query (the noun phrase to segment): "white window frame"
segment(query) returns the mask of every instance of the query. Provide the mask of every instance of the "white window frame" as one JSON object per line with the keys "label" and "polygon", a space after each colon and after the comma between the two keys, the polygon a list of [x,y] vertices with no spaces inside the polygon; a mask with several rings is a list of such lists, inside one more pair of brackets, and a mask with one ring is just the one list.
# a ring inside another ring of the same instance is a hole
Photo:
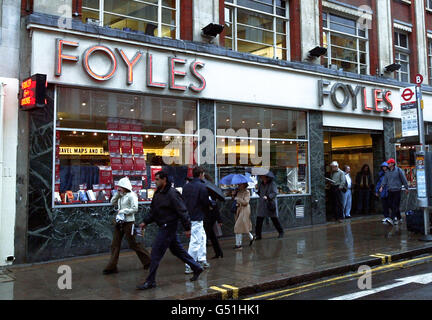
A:
{"label": "white window frame", "polygon": [[[162,37],[162,26],[174,27],[171,25],[162,23],[162,8],[170,9],[175,11],[176,18],[175,25],[176,30],[175,35],[175,39],[180,39],[180,0],[176,0],[176,8],[174,9],[162,5],[162,0],[158,0],[158,4],[151,3],[144,0],[133,0],[136,2],[158,7],[157,26],[158,33],[157,37]],[[120,14],[106,11],[104,9],[104,0],[99,0],[99,9],[96,9],[83,6],[82,9],[89,11],[97,12],[99,15],[99,26],[104,27],[104,13],[108,14],[126,18],[133,20],[141,21],[150,23],[154,23],[156,22],[144,19]]]}
{"label": "white window frame", "polygon": [[[277,45],[277,35],[284,35],[281,33],[277,32],[277,26],[276,21],[277,18],[285,21],[286,27],[286,32],[285,36],[286,48],[282,49],[286,51],[286,60],[290,61],[290,29],[289,6],[289,1],[286,1],[285,16],[280,16],[276,14],[276,2],[277,1],[273,0],[273,12],[272,14],[242,6],[237,4],[237,0],[231,0],[233,2],[225,1],[225,9],[231,9],[233,12],[233,18],[230,22],[232,25],[232,38],[225,36],[226,39],[230,39],[232,42],[232,50],[238,51],[238,47],[237,44],[238,40],[237,33],[237,15],[238,9],[255,12],[261,14],[269,16],[273,19],[273,31],[268,30],[257,27],[247,26],[248,27],[273,33],[273,46],[272,46],[274,54],[272,58],[277,59],[276,55]],[[262,44],[262,43],[241,39],[241,41],[249,42],[251,43]]]}
{"label": "white window frame", "polygon": [[428,38],[428,67],[429,75],[428,73],[429,79],[429,84],[432,85],[432,39]]}
{"label": "white window frame", "polygon": [[[410,55],[409,42],[409,38],[410,34],[406,32],[399,30],[395,30],[394,33],[397,34],[397,39],[394,39],[395,43],[394,42],[395,58],[395,63],[401,63],[399,64],[406,63],[407,65],[407,72],[402,72],[401,69],[397,70],[396,73],[396,79],[400,81],[402,81],[402,74],[407,74],[407,82],[411,81],[410,80]],[[400,36],[401,34],[406,36],[407,38],[407,47],[403,47],[399,45],[400,41]],[[403,60],[402,61],[398,55],[403,54],[407,56],[407,61]]]}
{"label": "white window frame", "polygon": [[[329,16],[332,15],[338,16],[347,19],[354,20],[354,18],[350,16],[343,15],[343,13],[335,13],[331,11],[326,11],[324,12],[327,16],[326,20],[327,24],[326,27],[323,23],[323,33],[325,33],[327,38],[327,52],[326,56],[327,60],[327,64],[326,67],[330,68],[332,60],[343,61],[353,63],[352,61],[336,58],[332,58],[332,54],[331,47],[332,47],[331,40],[331,35],[334,34],[341,35],[345,37],[350,37],[356,40],[356,45],[357,49],[351,49],[343,47],[339,47],[357,52],[357,61],[353,62],[357,64],[357,74],[361,74],[361,66],[366,67],[366,75],[370,75],[370,65],[369,42],[369,29],[364,30],[365,32],[365,37],[349,34],[342,32],[330,29],[330,24]],[[360,63],[360,56],[364,51],[360,51],[360,40],[366,41],[365,55],[366,53],[366,64]],[[356,25],[356,32],[358,35],[358,30],[362,30]]]}

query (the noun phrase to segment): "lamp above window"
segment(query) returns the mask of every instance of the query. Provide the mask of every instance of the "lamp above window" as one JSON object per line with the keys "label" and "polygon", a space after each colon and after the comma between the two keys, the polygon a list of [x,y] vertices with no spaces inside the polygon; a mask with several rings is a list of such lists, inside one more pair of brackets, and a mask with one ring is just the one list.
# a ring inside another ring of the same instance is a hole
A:
{"label": "lamp above window", "polygon": [[392,63],[394,64],[391,64],[385,67],[384,70],[386,73],[390,73],[398,70],[401,68],[401,64],[396,63]]}
{"label": "lamp above window", "polygon": [[327,53],[327,48],[318,46],[314,47],[316,48],[311,49],[308,53],[308,59],[314,59],[324,55]]}
{"label": "lamp above window", "polygon": [[208,37],[215,37],[223,31],[224,27],[223,25],[211,23],[206,26],[207,27],[202,28],[202,34]]}

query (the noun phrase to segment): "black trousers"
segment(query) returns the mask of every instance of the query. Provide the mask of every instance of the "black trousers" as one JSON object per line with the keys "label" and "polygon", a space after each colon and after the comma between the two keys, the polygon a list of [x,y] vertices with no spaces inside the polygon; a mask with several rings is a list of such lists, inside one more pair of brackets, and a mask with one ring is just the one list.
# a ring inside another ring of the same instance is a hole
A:
{"label": "black trousers", "polygon": [[195,272],[201,269],[201,267],[186,251],[181,244],[177,234],[177,225],[164,227],[160,227],[153,244],[151,252],[151,261],[149,270],[149,274],[146,281],[151,283],[155,283],[157,269],[167,249],[169,248],[172,254],[177,257],[182,261],[190,266],[193,271]]}
{"label": "black trousers", "polygon": [[204,223],[204,227],[206,234],[207,237],[210,241],[214,250],[216,256],[222,256],[223,254],[220,244],[216,235],[213,227],[216,222],[216,220],[212,219],[206,220],[205,218]]}
{"label": "black trousers", "polygon": [[381,198],[381,200],[383,211],[384,217],[387,218],[389,217],[389,204],[388,197],[384,198]]}
{"label": "black trousers", "polygon": [[333,206],[334,216],[336,220],[341,219],[343,219],[343,196],[342,191],[338,188],[340,187],[333,187],[332,186],[331,191],[333,202]]}
{"label": "black trousers", "polygon": [[389,207],[391,210],[391,217],[392,219],[396,218],[401,219],[400,208],[401,195],[401,191],[388,191],[388,197]]}
{"label": "black trousers", "polygon": [[[260,238],[262,235],[262,229],[264,218],[265,217],[257,217],[256,224],[255,233],[258,238]],[[271,217],[272,222],[276,229],[279,233],[283,233],[284,232],[279,220],[278,217]]]}

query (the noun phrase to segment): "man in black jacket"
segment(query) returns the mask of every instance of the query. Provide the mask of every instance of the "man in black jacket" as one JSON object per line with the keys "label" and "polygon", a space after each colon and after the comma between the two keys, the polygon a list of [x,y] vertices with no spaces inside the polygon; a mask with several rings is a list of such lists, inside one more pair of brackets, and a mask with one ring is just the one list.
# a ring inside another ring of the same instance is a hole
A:
{"label": "man in black jacket", "polygon": [[197,280],[203,269],[184,249],[181,244],[177,235],[177,226],[179,218],[184,226],[186,236],[190,236],[191,225],[188,212],[179,192],[170,185],[167,174],[163,171],[156,172],[155,178],[157,189],[152,200],[149,216],[145,217],[143,223],[139,224],[141,228],[145,228],[149,223],[156,222],[159,227],[159,231],[153,243],[151,254],[151,261],[149,270],[149,274],[146,280],[143,284],[137,286],[137,289],[144,290],[156,287],[156,283],[155,279],[157,269],[168,247],[174,255],[190,266],[193,271],[193,277],[189,280],[193,281]]}
{"label": "man in black jacket", "polygon": [[[188,252],[190,256],[204,268],[208,268],[209,266],[206,256],[206,234],[204,228],[203,221],[206,214],[207,216],[210,207],[209,196],[204,180],[204,170],[200,167],[195,167],[193,170],[193,180],[191,181],[183,187],[183,197],[185,204],[190,216],[191,224],[191,234]],[[187,266],[185,273],[193,273],[192,269]]]}

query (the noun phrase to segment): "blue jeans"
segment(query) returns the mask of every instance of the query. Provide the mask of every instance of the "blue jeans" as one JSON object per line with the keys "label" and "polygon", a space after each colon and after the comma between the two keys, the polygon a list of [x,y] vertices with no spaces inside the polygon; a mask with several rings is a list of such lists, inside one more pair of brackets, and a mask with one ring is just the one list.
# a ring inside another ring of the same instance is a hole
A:
{"label": "blue jeans", "polygon": [[353,190],[349,189],[343,194],[343,216],[346,217],[350,217],[350,215],[352,204],[352,191]]}

